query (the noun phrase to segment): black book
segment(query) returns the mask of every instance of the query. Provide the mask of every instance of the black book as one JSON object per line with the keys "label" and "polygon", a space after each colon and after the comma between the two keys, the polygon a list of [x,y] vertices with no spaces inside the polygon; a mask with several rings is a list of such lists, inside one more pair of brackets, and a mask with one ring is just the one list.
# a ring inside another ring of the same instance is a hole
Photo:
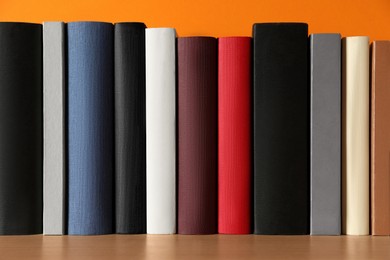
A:
{"label": "black book", "polygon": [[145,25],[142,23],[119,23],[115,25],[115,143],[115,185],[116,233],[146,233],[146,129],[145,106]]}
{"label": "black book", "polygon": [[0,235],[35,234],[42,233],[42,224],[43,198],[42,193],[43,179],[43,124],[42,117],[43,113],[42,96],[43,87],[42,34],[42,25],[38,24],[18,23],[0,23]]}
{"label": "black book", "polygon": [[308,25],[303,23],[267,23],[253,25],[254,51],[253,123],[254,155],[254,234],[309,234],[309,97],[308,74]]}

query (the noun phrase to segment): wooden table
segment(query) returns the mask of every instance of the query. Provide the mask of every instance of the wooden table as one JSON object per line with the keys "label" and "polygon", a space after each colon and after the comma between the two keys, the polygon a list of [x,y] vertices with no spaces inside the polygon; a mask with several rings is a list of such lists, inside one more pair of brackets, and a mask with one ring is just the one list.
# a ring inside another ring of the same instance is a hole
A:
{"label": "wooden table", "polygon": [[9,260],[16,259],[95,259],[221,259],[327,259],[390,259],[390,237],[354,236],[325,237],[317,236],[294,236],[218,235],[199,236],[179,235],[114,235],[92,236],[48,236],[37,235],[33,236],[0,236],[0,258]]}

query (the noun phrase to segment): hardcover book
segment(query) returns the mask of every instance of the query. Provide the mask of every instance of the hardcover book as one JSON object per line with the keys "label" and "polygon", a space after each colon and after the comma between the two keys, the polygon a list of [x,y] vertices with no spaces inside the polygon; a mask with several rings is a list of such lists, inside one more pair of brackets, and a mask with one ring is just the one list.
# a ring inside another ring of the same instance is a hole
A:
{"label": "hardcover book", "polygon": [[341,231],[341,116],[341,39],[340,34],[312,34],[310,37],[310,63],[311,73],[310,77],[311,91],[311,98],[310,123],[311,127],[310,154],[310,171],[311,175],[310,182],[310,193],[311,197],[310,214],[310,231],[312,235],[340,235]]}
{"label": "hardcover book", "polygon": [[176,232],[176,63],[176,34],[175,29],[169,28],[148,28],[145,32],[146,76],[146,178],[147,231],[148,234],[171,234]]}
{"label": "hardcover book", "polygon": [[356,36],[343,38],[342,43],[342,75],[343,81],[342,85],[343,97],[342,107],[343,111],[342,132],[343,137],[342,150],[342,163],[343,167],[342,172],[342,206],[343,234],[352,235],[369,235],[369,126],[369,38],[365,36]]}
{"label": "hardcover book", "polygon": [[390,77],[389,73],[390,65],[390,41],[375,41],[372,43],[371,74],[371,164],[371,229],[372,235],[390,235],[390,167],[389,163],[390,157],[390,91]]}
{"label": "hardcover book", "polygon": [[0,29],[0,154],[0,235],[21,235],[42,233],[43,192],[43,104],[42,97],[43,89],[42,32],[42,24],[5,22],[0,22]]}
{"label": "hardcover book", "polygon": [[66,143],[65,138],[65,95],[66,91],[65,80],[65,26],[63,22],[45,22],[43,25],[43,96],[44,121],[44,172],[43,170],[44,178],[43,225],[43,233],[46,235],[63,235],[65,230],[65,188],[66,178],[65,173],[66,167],[65,156],[66,152],[65,147]]}
{"label": "hardcover book", "polygon": [[218,117],[217,104],[218,99],[217,92],[218,88],[217,81],[217,39],[210,37],[180,37],[178,43],[178,145],[178,234],[208,234],[217,233],[217,213],[218,209],[217,200],[217,132]]}
{"label": "hardcover book", "polygon": [[251,170],[251,81],[252,71],[251,64],[252,57],[251,50],[251,37],[223,37],[218,39],[218,233],[229,234],[247,234],[251,233],[251,195],[252,193]]}
{"label": "hardcover book", "polygon": [[146,233],[146,129],[145,106],[145,25],[142,23],[117,23],[114,30],[115,36],[115,147],[115,233]]}
{"label": "hardcover book", "polygon": [[113,25],[109,23],[95,22],[72,22],[67,25],[68,47],[68,173],[68,235],[92,235],[113,233],[113,209],[114,153],[114,41]]}
{"label": "hardcover book", "polygon": [[303,23],[266,23],[264,24],[255,24],[253,28],[253,64],[254,68],[253,99],[253,117],[254,203],[254,234],[279,234],[288,235],[309,233],[309,115],[308,56],[308,25]]}

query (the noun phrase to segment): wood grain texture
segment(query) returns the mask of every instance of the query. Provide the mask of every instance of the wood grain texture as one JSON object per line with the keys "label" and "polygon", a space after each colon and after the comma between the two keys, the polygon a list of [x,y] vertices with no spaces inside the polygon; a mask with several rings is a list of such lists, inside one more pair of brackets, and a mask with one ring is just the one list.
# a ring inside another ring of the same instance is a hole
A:
{"label": "wood grain texture", "polygon": [[209,37],[185,37],[177,39],[178,67],[178,234],[208,234],[217,232],[217,212],[218,208],[217,201],[217,123],[217,104],[218,100],[217,91],[217,39]]}
{"label": "wood grain texture", "polygon": [[78,235],[113,233],[113,191],[114,169],[114,56],[114,45],[113,25],[109,23],[95,22],[73,22],[67,24],[68,46],[68,163],[69,167],[68,176],[68,233]]}
{"label": "wood grain texture", "polygon": [[349,236],[328,237],[310,236],[292,236],[214,235],[193,236],[175,235],[166,236],[162,235],[113,235],[82,237],[78,236],[38,236],[18,236],[12,237],[0,236],[0,245],[1,257],[8,260],[31,259],[49,260],[56,259],[106,260],[115,259],[119,260],[136,259],[184,259],[224,259],[281,259],[285,260],[322,259],[326,260],[349,259],[353,260],[390,259],[390,237],[375,237],[365,236],[361,237]]}
{"label": "wood grain texture", "polygon": [[145,25],[142,23],[117,23],[114,30],[115,40],[115,130],[115,233],[146,233],[146,130],[145,107]]}
{"label": "wood grain texture", "polygon": [[218,39],[218,233],[246,234],[251,233],[252,180],[251,171],[252,167],[251,162],[251,100],[252,74],[251,63],[252,59],[251,50],[251,43],[252,39],[249,37],[223,37]]}
{"label": "wood grain texture", "polygon": [[342,123],[342,212],[342,230],[343,234],[354,235],[369,235],[369,137],[369,110],[369,99],[370,95],[369,84],[369,38],[366,36],[356,36],[354,37],[347,37],[342,39]]}
{"label": "wood grain texture", "polygon": [[42,67],[42,24],[16,23],[0,23],[0,234],[33,234],[42,233],[42,224],[43,198],[42,194],[43,178],[42,174],[43,170],[43,121],[42,97],[43,92]]}
{"label": "wood grain texture", "polygon": [[65,67],[66,63],[65,50],[65,26],[63,22],[45,22],[43,26],[43,63],[44,67],[43,71],[44,79],[43,103],[44,115],[44,170],[43,175],[44,175],[43,230],[44,234],[51,235],[60,235],[64,234],[65,228],[65,203],[66,165],[65,120],[66,100],[65,96],[66,90],[65,81]]}
{"label": "wood grain texture", "polygon": [[390,235],[390,144],[390,76],[389,72],[390,68],[390,41],[376,41],[372,43],[371,70],[371,159],[371,231],[373,235]]}

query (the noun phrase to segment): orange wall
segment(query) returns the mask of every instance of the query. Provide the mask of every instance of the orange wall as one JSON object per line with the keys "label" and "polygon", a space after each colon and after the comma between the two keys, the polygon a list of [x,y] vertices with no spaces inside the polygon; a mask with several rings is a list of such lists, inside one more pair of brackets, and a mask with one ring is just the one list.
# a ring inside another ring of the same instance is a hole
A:
{"label": "orange wall", "polygon": [[0,21],[20,21],[39,22],[53,20],[73,21],[78,20],[97,20],[113,22],[124,21],[144,21],[148,27],[175,27],[180,36],[197,35],[225,36],[234,35],[250,35],[252,24],[256,22],[289,21],[300,21],[309,23],[309,32],[340,32],[343,36],[356,35],[369,35],[371,40],[384,39],[390,39],[390,0],[269,0],[168,0],[164,1],[152,0],[0,0]]}

